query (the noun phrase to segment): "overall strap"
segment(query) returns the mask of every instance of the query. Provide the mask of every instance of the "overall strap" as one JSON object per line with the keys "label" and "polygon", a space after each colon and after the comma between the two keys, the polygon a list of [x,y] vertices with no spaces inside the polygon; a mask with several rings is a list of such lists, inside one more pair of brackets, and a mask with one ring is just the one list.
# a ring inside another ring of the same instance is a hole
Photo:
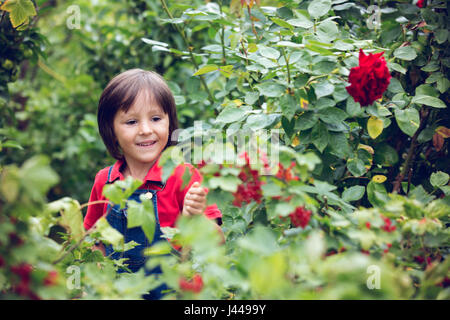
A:
{"label": "overall strap", "polygon": [[111,183],[110,180],[111,173],[113,166],[110,166],[109,169],[107,180],[106,184],[107,182],[107,184]]}

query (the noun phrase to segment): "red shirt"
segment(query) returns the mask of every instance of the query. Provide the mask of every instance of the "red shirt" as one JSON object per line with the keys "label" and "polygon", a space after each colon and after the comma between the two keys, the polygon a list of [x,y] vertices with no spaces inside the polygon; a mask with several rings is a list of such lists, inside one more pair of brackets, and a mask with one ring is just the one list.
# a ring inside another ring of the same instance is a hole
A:
{"label": "red shirt", "polygon": [[[201,183],[203,178],[198,170],[189,164],[178,165],[170,177],[168,178],[164,188],[156,183],[162,181],[162,168],[158,166],[159,158],[149,171],[146,176],[143,183],[139,189],[151,189],[158,190],[157,195],[157,205],[159,218],[161,227],[174,227],[176,219],[182,212],[185,195],[193,183],[197,181]],[[90,229],[95,223],[100,218],[106,214],[108,203],[103,203],[89,205],[84,221],[84,226],[86,230]],[[103,188],[107,181],[109,168],[108,166],[97,173],[91,193],[89,202],[101,200],[107,200],[102,194]],[[124,162],[119,160],[113,166],[110,177],[110,182],[117,180],[124,180],[124,175],[119,171]],[[215,204],[206,207],[205,214],[209,219],[221,219],[222,215],[216,204]],[[189,184],[182,189],[182,177],[186,167],[191,170],[191,178]]]}

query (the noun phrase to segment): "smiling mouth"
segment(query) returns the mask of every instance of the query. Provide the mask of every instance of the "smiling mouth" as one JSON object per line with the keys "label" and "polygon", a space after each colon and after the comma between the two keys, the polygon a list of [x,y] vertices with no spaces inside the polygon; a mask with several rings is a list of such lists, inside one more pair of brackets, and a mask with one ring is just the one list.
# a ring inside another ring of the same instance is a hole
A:
{"label": "smiling mouth", "polygon": [[153,145],[157,142],[155,141],[152,142],[138,143],[137,142],[137,146],[144,147],[148,147]]}

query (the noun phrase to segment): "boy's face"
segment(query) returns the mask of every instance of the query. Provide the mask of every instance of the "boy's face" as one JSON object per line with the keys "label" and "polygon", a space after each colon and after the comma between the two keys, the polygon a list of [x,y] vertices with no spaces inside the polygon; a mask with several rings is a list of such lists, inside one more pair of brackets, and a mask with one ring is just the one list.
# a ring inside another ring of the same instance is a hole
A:
{"label": "boy's face", "polygon": [[120,110],[116,113],[113,124],[115,136],[123,152],[128,166],[137,166],[153,164],[162,152],[168,141],[169,137],[169,117],[163,110],[147,93],[143,91],[136,98],[134,103],[127,112]]}

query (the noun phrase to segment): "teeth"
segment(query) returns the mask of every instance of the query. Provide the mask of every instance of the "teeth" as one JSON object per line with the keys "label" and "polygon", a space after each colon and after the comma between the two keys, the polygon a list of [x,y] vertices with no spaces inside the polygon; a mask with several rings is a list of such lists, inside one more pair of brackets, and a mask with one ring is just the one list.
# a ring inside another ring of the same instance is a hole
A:
{"label": "teeth", "polygon": [[149,146],[154,144],[156,142],[152,142],[153,143],[139,144],[137,145],[141,146]]}

